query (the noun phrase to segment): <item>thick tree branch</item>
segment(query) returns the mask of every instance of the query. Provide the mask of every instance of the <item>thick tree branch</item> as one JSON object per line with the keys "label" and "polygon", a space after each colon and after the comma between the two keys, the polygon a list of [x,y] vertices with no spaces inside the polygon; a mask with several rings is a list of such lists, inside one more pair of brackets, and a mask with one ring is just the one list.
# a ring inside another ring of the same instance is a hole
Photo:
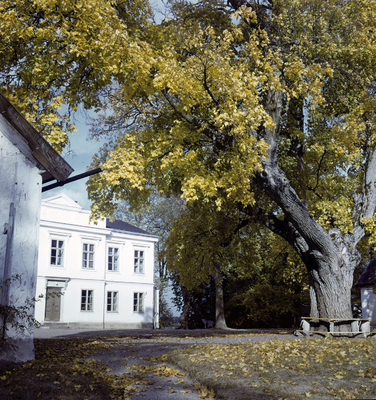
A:
{"label": "thick tree branch", "polygon": [[353,237],[353,241],[356,245],[365,233],[363,225],[360,221],[364,218],[371,218],[374,214],[376,207],[376,188],[375,184],[376,176],[376,145],[374,145],[372,150],[370,150],[369,155],[366,161],[362,185],[362,191],[354,196],[354,208],[353,217],[357,222],[357,223],[354,229]]}
{"label": "thick tree branch", "polygon": [[[267,112],[272,119],[275,127],[265,129],[265,140],[269,145],[270,147],[268,151],[269,161],[273,166],[277,166],[278,163],[277,158],[277,154],[278,146],[280,135],[280,123],[282,114],[283,104],[283,94],[273,88],[270,88],[267,94],[265,108]],[[275,74],[280,75],[279,70]]]}
{"label": "thick tree branch", "polygon": [[162,92],[162,93],[165,98],[174,110],[180,117],[196,127],[200,127],[203,125],[201,120],[198,117],[189,115],[182,112],[178,107],[179,103],[177,97],[171,93],[166,89],[165,88]]}
{"label": "thick tree branch", "polygon": [[265,212],[262,208],[258,207],[253,207],[249,206],[245,207],[240,204],[237,205],[239,210],[252,217],[260,222],[267,228],[274,233],[282,238],[293,247],[303,259],[305,252],[309,251],[309,248],[303,237],[299,234],[292,224],[286,220],[282,220],[272,213]]}
{"label": "thick tree branch", "polygon": [[319,163],[316,175],[316,183],[314,188],[308,188],[308,189],[313,191],[321,200],[322,197],[318,194],[316,192],[316,190],[319,184],[320,175],[321,171],[321,167],[325,156],[327,152],[326,148],[323,153],[319,162]]}
{"label": "thick tree branch", "polygon": [[328,255],[335,250],[334,246],[330,239],[329,235],[321,225],[314,220],[307,207],[300,199],[290,184],[283,171],[277,165],[266,159],[264,163],[265,167],[263,172],[256,174],[255,181],[256,185],[266,192],[269,197],[279,205],[283,211],[287,222],[291,223],[294,228],[302,237],[312,251],[317,251],[324,255]]}

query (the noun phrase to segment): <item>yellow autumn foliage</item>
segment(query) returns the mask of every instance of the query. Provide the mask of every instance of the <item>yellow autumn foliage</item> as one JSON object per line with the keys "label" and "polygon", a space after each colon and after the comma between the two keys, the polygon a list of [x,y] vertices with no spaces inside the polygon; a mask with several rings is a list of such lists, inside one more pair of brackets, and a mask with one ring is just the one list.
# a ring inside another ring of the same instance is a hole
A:
{"label": "yellow autumn foliage", "polygon": [[92,136],[109,138],[95,161],[105,172],[91,179],[89,186],[94,218],[113,214],[118,200],[124,198],[134,204],[147,200],[152,185],[161,193],[179,195],[188,202],[214,202],[219,211],[229,202],[247,207],[262,203],[264,210],[279,213],[278,207],[255,187],[254,178],[263,168],[263,162],[276,150],[279,164],[292,187],[317,221],[326,228],[338,228],[344,233],[352,233],[357,217],[354,213],[353,193],[359,193],[368,152],[374,147],[375,124],[373,113],[374,108],[376,1],[357,1],[281,0],[259,4],[253,1],[233,12],[223,2],[211,0],[201,3],[171,2],[169,17],[157,24],[153,19],[148,2],[123,0],[34,0],[4,0],[0,5],[2,28],[0,34],[0,88],[60,152],[68,141],[67,134],[75,129],[68,114],[82,105],[99,112]]}
{"label": "yellow autumn foliage", "polygon": [[[148,191],[148,185],[155,185],[160,192],[180,194],[188,203],[214,200],[219,211],[226,202],[256,205],[260,197],[253,185],[253,177],[262,167],[262,160],[269,154],[270,133],[275,129],[272,111],[266,105],[267,97],[274,89],[282,93],[287,112],[280,127],[279,156],[280,164],[296,191],[308,202],[311,213],[325,228],[336,227],[345,232],[352,232],[354,222],[352,193],[359,188],[364,160],[363,150],[366,128],[373,136],[374,124],[370,124],[369,110],[373,101],[369,88],[376,67],[372,55],[375,51],[374,26],[376,7],[374,2],[329,2],[284,0],[276,2],[270,11],[242,7],[227,18],[223,11],[216,9],[216,1],[202,5],[200,17],[193,6],[175,6],[173,19],[149,27],[153,41],[134,41],[128,48],[127,73],[119,84],[106,94],[106,111],[98,119],[94,130],[99,136],[101,129],[107,130],[110,145],[101,161],[104,171],[103,178],[93,178],[88,190],[94,203],[94,218],[113,210],[113,201],[122,196],[135,203]],[[291,115],[294,104],[302,104],[306,113],[304,126],[299,126]],[[292,151],[297,140],[305,150],[303,164]],[[222,19],[220,24],[215,22],[215,15]],[[104,189],[98,191],[99,179]]]}
{"label": "yellow autumn foliage", "polygon": [[[67,134],[75,130],[74,126],[67,117],[67,107],[74,111],[81,103],[86,107],[95,107],[101,105],[96,93],[99,88],[109,84],[115,76],[123,73],[123,66],[130,37],[137,34],[148,12],[146,3],[138,0],[131,2],[124,0],[113,1],[105,0],[89,0],[84,2],[76,0],[19,0],[15,1],[5,0],[0,3],[1,30],[0,35],[0,62],[1,68],[0,89],[9,99],[46,138],[60,152],[68,142]],[[132,8],[134,12],[134,19],[127,18],[133,25],[125,25],[123,16],[128,16]]]}

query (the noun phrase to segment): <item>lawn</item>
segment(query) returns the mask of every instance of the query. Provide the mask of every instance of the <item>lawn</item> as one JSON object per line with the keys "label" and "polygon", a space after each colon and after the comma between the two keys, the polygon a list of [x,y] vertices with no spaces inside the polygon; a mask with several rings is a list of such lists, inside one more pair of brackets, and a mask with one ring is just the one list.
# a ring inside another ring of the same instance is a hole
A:
{"label": "lawn", "polygon": [[261,399],[265,394],[280,399],[298,400],[303,399],[319,400],[330,399],[376,399],[376,340],[372,338],[364,339],[322,338],[303,338],[298,340],[276,340],[235,344],[200,345],[168,353],[169,360],[188,372],[193,377],[228,399]]}

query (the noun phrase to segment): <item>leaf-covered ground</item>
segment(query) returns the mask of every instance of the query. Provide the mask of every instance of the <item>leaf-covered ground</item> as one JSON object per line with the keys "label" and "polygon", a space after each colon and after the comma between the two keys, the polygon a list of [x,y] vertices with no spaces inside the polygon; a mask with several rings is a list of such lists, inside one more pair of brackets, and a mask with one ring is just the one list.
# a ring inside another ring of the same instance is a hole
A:
{"label": "leaf-covered ground", "polygon": [[[322,339],[302,338],[281,340],[276,336],[248,334],[226,334],[206,331],[204,336],[190,331],[189,337],[181,332],[169,335],[151,334],[135,337],[96,337],[35,340],[36,360],[18,365],[0,364],[0,400],[29,399],[135,399],[139,396],[145,399],[246,399],[266,400],[271,399],[376,399],[376,340],[372,338],[364,339],[342,339],[334,338]],[[189,376],[196,381],[190,383]]]}
{"label": "leaf-covered ground", "polygon": [[[167,352],[170,347],[167,339],[163,339],[159,345],[151,343],[156,352],[149,349],[143,350],[141,341],[134,337],[98,337],[94,338],[54,339],[35,340],[36,360],[16,365],[0,363],[0,400],[31,400],[40,399],[47,400],[100,399],[122,399],[126,400],[138,396],[145,396],[145,392],[159,393],[152,396],[156,399],[163,399],[167,396],[172,399],[187,400],[194,392],[194,398],[210,400],[214,398],[214,392],[198,384],[189,384],[185,373],[167,364]],[[175,339],[183,343],[185,339]],[[149,337],[146,342],[151,342]]]}
{"label": "leaf-covered ground", "polygon": [[215,392],[230,399],[253,399],[270,398],[263,395],[268,395],[274,398],[294,400],[303,399],[321,400],[326,399],[376,399],[376,340],[372,338],[364,339],[346,339],[332,338],[322,339],[304,338],[297,340],[282,340],[276,339],[271,341],[228,344],[201,345],[174,351],[169,354],[169,360],[176,363],[186,370],[203,384],[215,389]]}
{"label": "leaf-covered ground", "polygon": [[90,358],[94,353],[95,349],[102,348],[106,343],[99,345],[92,340],[82,339],[72,340],[35,340],[36,360],[21,364],[12,370],[9,365],[4,367],[0,371],[0,399],[75,399],[79,398],[86,399],[109,399],[114,395],[118,395],[122,389],[131,383],[126,379],[113,379],[105,365],[101,365],[96,359]]}

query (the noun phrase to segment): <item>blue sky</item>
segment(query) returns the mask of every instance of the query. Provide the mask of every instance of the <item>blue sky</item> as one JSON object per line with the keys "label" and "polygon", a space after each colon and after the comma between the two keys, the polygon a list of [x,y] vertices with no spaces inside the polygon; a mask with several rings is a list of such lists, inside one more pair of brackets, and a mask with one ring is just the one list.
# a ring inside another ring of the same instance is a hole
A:
{"label": "blue sky", "polygon": [[[77,131],[70,136],[71,147],[73,151],[62,155],[65,160],[74,168],[74,172],[71,175],[71,177],[87,171],[89,165],[90,165],[93,155],[96,154],[100,147],[101,143],[88,139],[89,130],[89,126],[85,119],[84,115],[79,114],[75,116]],[[86,209],[90,209],[91,203],[88,198],[85,184],[88,178],[66,184],[65,186],[50,190],[43,193],[42,196],[44,198],[55,195],[60,193],[64,193],[76,201],[81,206]]]}
{"label": "blue sky", "polygon": [[[71,177],[87,171],[87,169],[91,162],[93,155],[96,154],[100,147],[101,143],[88,139],[89,129],[88,121],[86,121],[85,114],[79,111],[74,117],[76,126],[78,130],[70,136],[71,147],[74,153],[70,154],[63,154],[64,159],[74,168],[74,172],[71,175]],[[85,184],[88,178],[70,183],[65,186],[47,191],[43,193],[43,198],[56,195],[60,193],[64,193],[76,201],[81,206],[86,209],[90,209],[91,203],[88,199]],[[163,19],[162,13],[164,8],[163,0],[150,0],[150,3],[155,13],[156,20],[159,21]]]}

